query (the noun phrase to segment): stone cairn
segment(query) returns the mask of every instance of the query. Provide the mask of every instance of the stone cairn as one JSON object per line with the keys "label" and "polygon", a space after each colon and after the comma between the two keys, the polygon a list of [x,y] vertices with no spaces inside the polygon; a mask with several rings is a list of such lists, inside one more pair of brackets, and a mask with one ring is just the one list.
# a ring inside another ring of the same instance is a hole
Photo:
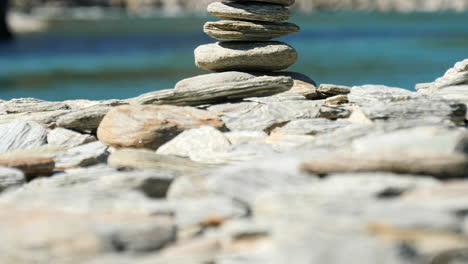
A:
{"label": "stone cairn", "polygon": [[264,73],[286,69],[297,61],[298,55],[294,48],[285,43],[270,40],[300,31],[298,26],[292,23],[282,22],[293,16],[292,11],[287,7],[293,4],[295,0],[232,0],[230,1],[216,2],[209,5],[207,9],[209,13],[224,20],[213,22],[207,22],[204,26],[204,32],[214,38],[220,40],[220,42],[200,46],[195,49],[195,64],[201,69],[219,72],[233,71],[248,72],[260,72]]}

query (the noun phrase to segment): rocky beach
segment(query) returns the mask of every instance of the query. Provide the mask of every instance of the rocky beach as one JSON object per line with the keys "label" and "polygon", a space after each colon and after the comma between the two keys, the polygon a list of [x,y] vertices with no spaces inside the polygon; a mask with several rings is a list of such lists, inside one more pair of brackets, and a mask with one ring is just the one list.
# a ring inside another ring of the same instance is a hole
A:
{"label": "rocky beach", "polygon": [[300,31],[300,26],[285,21],[293,15],[288,8],[294,1],[286,0],[217,2],[209,5],[208,11],[222,20],[206,23],[203,30],[218,42],[203,45],[195,49],[195,63],[199,68],[215,72],[180,80],[173,89],[156,91],[123,100],[71,100],[56,102],[25,98],[0,102],[0,263],[31,264],[112,264],[205,263],[228,264],[286,263],[367,264],[468,264],[468,59],[457,63],[437,80],[416,85],[416,91],[382,85],[346,86],[335,84],[316,84],[313,76],[283,70],[294,64],[300,55],[288,44],[273,39]]}

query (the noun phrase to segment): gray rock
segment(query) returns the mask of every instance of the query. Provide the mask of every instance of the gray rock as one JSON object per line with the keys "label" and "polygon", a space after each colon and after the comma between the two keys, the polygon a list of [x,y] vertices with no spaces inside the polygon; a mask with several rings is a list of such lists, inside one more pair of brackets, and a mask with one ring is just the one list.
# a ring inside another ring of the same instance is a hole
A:
{"label": "gray rock", "polygon": [[265,96],[272,95],[289,90],[293,85],[293,80],[288,77],[276,77],[237,72],[225,72],[221,73],[215,73],[197,76],[192,78],[185,79],[176,84],[176,89],[165,90],[148,93],[129,100],[131,103],[140,104],[165,104],[185,106],[193,106],[232,101],[250,97]]}
{"label": "gray rock", "polygon": [[214,193],[226,195],[248,204],[253,202],[259,193],[268,190],[282,190],[291,188],[312,182],[316,179],[301,173],[298,169],[298,160],[293,157],[282,156],[275,159],[273,158],[265,160],[261,159],[240,164],[227,166],[216,169],[213,169],[206,181],[208,191]]}
{"label": "gray rock", "polygon": [[24,175],[20,170],[12,168],[4,167],[0,167],[0,193],[5,190],[9,188],[19,186],[25,183],[26,179]]}
{"label": "gray rock", "polygon": [[58,153],[55,155],[56,167],[60,169],[65,169],[69,168],[82,167],[94,165],[100,163],[105,162],[108,156],[107,146],[98,141],[79,146],[68,150],[63,152]]}
{"label": "gray rock", "polygon": [[227,152],[231,144],[222,132],[212,127],[200,127],[202,128],[193,129],[185,131],[170,141],[159,148],[156,153],[163,155],[172,155],[184,157],[187,157],[194,161],[210,163],[215,162],[210,160],[210,156],[216,156],[217,153]]}
{"label": "gray rock", "polygon": [[9,101],[5,102],[0,105],[0,114],[28,113],[32,113],[52,111],[63,110],[70,110],[70,106],[65,103],[61,102],[49,102],[31,98],[24,98],[20,99],[13,99]]}
{"label": "gray rock", "polygon": [[412,128],[399,130],[391,132],[379,134],[374,134],[357,139],[353,141],[352,146],[353,150],[360,153],[371,152],[412,152],[438,153],[443,154],[449,154],[468,149],[468,131],[464,129],[456,129],[439,126],[423,126]]}
{"label": "gray rock", "polygon": [[314,100],[322,98],[321,94],[317,90],[315,81],[314,81],[306,75],[295,72],[273,72],[268,75],[283,76],[288,76],[293,78],[294,83],[293,87],[289,90],[278,95],[280,96],[285,95],[301,95],[308,99]]}
{"label": "gray rock", "polygon": [[326,99],[324,104],[327,106],[334,106],[343,104],[348,103],[348,99],[347,95],[338,95],[330,97],[329,97]]}
{"label": "gray rock", "polygon": [[57,110],[55,111],[34,112],[30,113],[26,112],[9,114],[0,115],[0,124],[10,123],[16,121],[30,121],[35,122],[49,128],[53,128],[56,127],[56,122],[59,117],[66,114],[71,113],[71,110]]}
{"label": "gray rock", "polygon": [[410,91],[397,88],[393,88],[384,86],[377,86],[369,85],[365,86],[353,87],[351,92],[348,96],[349,101],[359,106],[359,111],[355,112],[362,115],[370,121],[407,120],[438,120],[440,121],[449,120],[459,124],[464,122],[465,117],[467,110],[465,105],[457,102],[434,98],[430,98]]}
{"label": "gray rock", "polygon": [[23,188],[33,190],[38,188],[54,190],[57,189],[80,187],[95,188],[105,190],[134,190],[139,191],[152,198],[161,198],[165,197],[169,187],[173,180],[180,174],[172,171],[148,169],[140,170],[118,170],[114,168],[101,166],[66,170],[65,172],[56,174],[53,177],[36,179]]}
{"label": "gray rock", "polygon": [[47,137],[47,141],[49,145],[63,146],[68,147],[74,147],[95,141],[97,140],[94,136],[87,134],[83,134],[67,129],[58,127],[52,130],[48,133]]}
{"label": "gray rock", "polygon": [[364,172],[372,172],[377,171],[386,172],[428,175],[441,178],[464,177],[468,174],[468,156],[456,153],[452,154],[416,152],[406,152],[398,151],[396,152],[377,152],[333,154],[316,157],[305,162],[301,166],[304,170],[314,174],[324,175],[329,173]]}
{"label": "gray rock", "polygon": [[109,106],[103,106],[97,105],[99,106],[95,106],[88,108],[82,109],[62,116],[57,119],[57,125],[60,127],[66,128],[83,132],[95,132],[97,129],[104,116],[113,108]]}
{"label": "gray rock", "polygon": [[204,26],[204,32],[215,39],[227,41],[263,41],[270,40],[274,38],[278,38],[289,34],[298,32],[300,29],[297,25],[290,23],[285,23],[277,22],[275,23],[261,22],[239,21],[225,20],[214,22],[207,22]]}
{"label": "gray rock", "polygon": [[197,66],[202,69],[216,71],[269,71],[286,69],[297,61],[298,55],[294,48],[282,42],[270,41],[272,42],[221,42],[203,45],[195,49],[195,62]]}
{"label": "gray rock", "polygon": [[320,107],[319,114],[320,117],[329,119],[333,120],[347,118],[351,116],[351,111],[346,107],[329,106],[325,105]]}
{"label": "gray rock", "polygon": [[351,91],[351,87],[339,85],[329,84],[321,84],[318,89],[318,91],[328,97],[332,96],[341,95],[346,95],[350,93]]}
{"label": "gray rock", "polygon": [[21,149],[29,149],[37,147],[46,144],[47,130],[35,122],[16,121],[11,123],[7,124],[0,125],[0,153],[10,152]]}
{"label": "gray rock", "polygon": [[327,119],[321,118],[316,118],[312,119],[301,119],[292,121],[280,128],[278,128],[272,131],[272,135],[315,135],[327,133],[334,131],[338,129],[346,127],[351,125],[352,123],[343,120],[333,121]]}
{"label": "gray rock", "polygon": [[320,102],[304,100],[304,98],[290,97],[280,97],[273,99],[256,100],[232,104],[225,104],[212,106],[208,108],[209,111],[223,113],[222,119],[230,131],[262,131],[269,132],[276,127],[281,126],[293,120],[301,119],[314,118],[319,117]]}
{"label": "gray rock", "polygon": [[198,172],[208,167],[207,166],[196,162],[191,161],[185,158],[165,155],[160,155],[148,150],[128,149],[124,149],[115,151],[108,157],[108,164],[115,167],[150,169],[158,169],[174,171],[184,173],[191,173]]}
{"label": "gray rock", "polygon": [[143,106],[137,105],[130,106],[119,106],[110,111],[105,117],[101,123],[97,132],[99,140],[108,145],[119,148],[126,147],[156,149],[165,143],[169,141],[185,130],[205,126],[212,126],[222,130],[225,127],[218,114],[189,107],[180,107],[167,105],[159,106],[147,105]]}
{"label": "gray rock", "polygon": [[234,2],[216,2],[209,5],[207,9],[209,13],[215,16],[223,19],[246,20],[258,21],[273,22],[281,21],[289,19],[293,15],[291,11],[283,6],[279,5],[256,3],[252,2],[247,4],[238,3]]}

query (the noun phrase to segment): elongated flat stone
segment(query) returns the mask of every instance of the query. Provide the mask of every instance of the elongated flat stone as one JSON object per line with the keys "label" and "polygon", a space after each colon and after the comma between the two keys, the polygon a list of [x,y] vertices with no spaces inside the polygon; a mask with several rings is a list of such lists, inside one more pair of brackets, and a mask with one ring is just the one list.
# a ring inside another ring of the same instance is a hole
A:
{"label": "elongated flat stone", "polygon": [[209,5],[207,9],[209,13],[217,17],[224,19],[236,19],[256,21],[274,22],[283,21],[289,19],[293,15],[291,10],[280,5],[271,4],[263,3],[257,3],[251,2],[247,4],[238,3],[232,2],[216,2]]}
{"label": "elongated flat stone", "polygon": [[207,74],[185,79],[176,84],[175,89],[171,89],[151,92],[129,100],[133,104],[148,104],[161,105],[163,104],[185,106],[193,106],[223,102],[236,101],[245,98],[267,96],[287,91],[292,87],[294,82],[290,77],[282,76],[259,76],[252,74],[240,72],[224,72],[222,73],[215,73]]}
{"label": "elongated flat stone", "polygon": [[230,41],[259,41],[270,40],[274,38],[278,38],[293,33],[297,32],[301,29],[296,25],[291,23],[279,22],[257,22],[243,21],[221,20],[223,21],[211,22],[207,22],[204,26],[204,32],[215,39]]}
{"label": "elongated flat stone", "polygon": [[221,42],[199,46],[195,51],[195,62],[197,66],[202,69],[216,71],[269,71],[286,69],[297,61],[298,55],[295,49],[283,42],[272,41],[270,42]]}

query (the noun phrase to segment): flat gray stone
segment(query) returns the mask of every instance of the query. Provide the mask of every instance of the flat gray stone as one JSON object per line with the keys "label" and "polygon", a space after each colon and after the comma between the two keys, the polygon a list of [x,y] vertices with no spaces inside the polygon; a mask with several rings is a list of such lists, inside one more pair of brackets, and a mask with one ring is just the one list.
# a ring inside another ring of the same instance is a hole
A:
{"label": "flat gray stone", "polygon": [[47,137],[47,141],[49,145],[61,146],[73,148],[74,147],[95,141],[97,140],[94,136],[87,134],[83,134],[67,129],[58,127],[52,130],[48,133]]}
{"label": "flat gray stone", "polygon": [[24,187],[24,189],[34,190],[35,189],[48,189],[52,191],[60,189],[79,187],[83,187],[100,189],[105,191],[110,190],[135,190],[144,193],[146,196],[154,198],[164,198],[170,185],[174,179],[180,175],[180,173],[167,170],[145,169],[135,169],[119,170],[115,168],[104,166],[94,166],[94,167],[71,169],[54,175],[53,177],[36,179]]}
{"label": "flat gray stone", "polygon": [[83,132],[95,132],[97,129],[104,116],[113,108],[109,106],[102,106],[98,105],[93,107],[87,108],[72,112],[68,114],[61,116],[57,119],[57,125],[60,127],[71,129]]}
{"label": "flat gray stone", "polygon": [[46,144],[47,130],[40,125],[34,122],[24,121],[16,121],[11,123],[0,125],[0,153],[4,153],[22,149],[30,149],[41,146]]}
{"label": "flat gray stone", "polygon": [[298,32],[301,29],[296,25],[291,23],[271,22],[272,23],[264,22],[236,21],[228,20],[221,20],[223,21],[211,22],[207,22],[204,26],[204,32],[215,39],[226,41],[264,41],[285,36],[289,34]]}
{"label": "flat gray stone", "polygon": [[209,5],[207,9],[209,13],[215,16],[223,19],[246,20],[259,21],[272,22],[283,21],[289,19],[293,15],[291,10],[280,5],[258,3],[252,2],[244,4],[240,3],[232,2],[216,2]]}
{"label": "flat gray stone", "polygon": [[121,149],[123,150],[114,151],[110,156],[108,160],[108,164],[115,167],[122,168],[155,169],[169,170],[184,173],[191,173],[198,172],[208,167],[207,166],[196,162],[191,161],[188,159],[180,157],[157,154],[153,151],[137,149]]}
{"label": "flat gray stone", "polygon": [[208,108],[209,111],[223,113],[222,119],[230,131],[262,131],[269,132],[276,127],[281,126],[293,120],[301,119],[314,118],[318,117],[321,103],[316,101],[304,100],[304,98],[290,97],[279,97],[277,98],[265,99],[258,101],[250,101],[232,104],[216,105]]}
{"label": "flat gray stone", "polygon": [[292,121],[280,128],[278,128],[272,131],[272,135],[317,135],[332,132],[338,129],[346,127],[351,125],[352,123],[343,120],[337,121],[332,121],[327,119],[321,118],[315,118],[311,119],[301,119]]}
{"label": "flat gray stone", "polygon": [[351,91],[351,87],[339,85],[329,84],[321,84],[318,89],[318,91],[328,97],[332,96],[341,95],[346,95],[350,93]]}
{"label": "flat gray stone", "polygon": [[63,102],[50,102],[32,98],[23,98],[19,99],[13,99],[0,104],[0,114],[30,113],[45,112],[49,111],[66,110],[70,110],[71,108],[69,105]]}
{"label": "flat gray stone", "polygon": [[55,158],[56,164],[55,163],[56,168],[65,169],[70,168],[91,166],[100,163],[105,162],[108,156],[108,147],[101,142],[97,141],[79,146],[68,150],[63,152],[57,153],[54,158]]}
{"label": "flat gray stone", "polygon": [[9,188],[19,186],[25,183],[26,183],[26,178],[24,174],[20,170],[12,168],[4,167],[0,167],[0,193],[5,190]]}
{"label": "flat gray stone", "polygon": [[286,69],[297,61],[298,55],[294,48],[284,43],[270,41],[272,42],[221,42],[203,45],[195,49],[195,62],[197,66],[202,69],[216,71],[269,71]]}
{"label": "flat gray stone", "polygon": [[408,120],[428,120],[451,121],[457,124],[464,123],[467,107],[462,103],[455,101],[451,101],[438,98],[431,98],[417,93],[402,89],[383,86],[368,85],[366,86],[353,87],[350,94],[348,96],[349,102],[360,106],[359,110],[350,117],[355,118],[358,113],[366,118],[370,121]]}

